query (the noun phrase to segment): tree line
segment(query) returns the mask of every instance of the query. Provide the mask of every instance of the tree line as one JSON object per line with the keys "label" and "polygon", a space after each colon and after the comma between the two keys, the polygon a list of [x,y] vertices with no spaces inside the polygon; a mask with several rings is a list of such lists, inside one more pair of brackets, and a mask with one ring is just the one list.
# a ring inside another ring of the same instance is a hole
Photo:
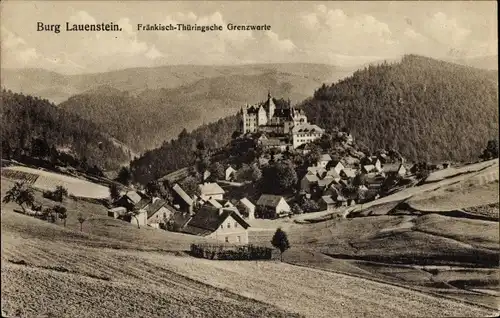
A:
{"label": "tree line", "polygon": [[117,169],[122,162],[126,162],[129,158],[123,150],[116,146],[102,134],[98,126],[58,107],[44,99],[16,93],[3,89],[1,93],[2,107],[1,130],[2,158],[21,160],[24,157],[38,157],[55,163],[59,161],[74,166],[82,166],[86,169]]}

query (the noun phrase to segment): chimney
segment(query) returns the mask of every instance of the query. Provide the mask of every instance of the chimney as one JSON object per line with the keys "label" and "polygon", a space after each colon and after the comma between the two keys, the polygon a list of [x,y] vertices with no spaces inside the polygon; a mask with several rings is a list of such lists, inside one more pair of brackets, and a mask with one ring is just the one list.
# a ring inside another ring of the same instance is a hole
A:
{"label": "chimney", "polygon": [[223,208],[219,208],[219,215],[223,215],[222,214],[224,210]]}

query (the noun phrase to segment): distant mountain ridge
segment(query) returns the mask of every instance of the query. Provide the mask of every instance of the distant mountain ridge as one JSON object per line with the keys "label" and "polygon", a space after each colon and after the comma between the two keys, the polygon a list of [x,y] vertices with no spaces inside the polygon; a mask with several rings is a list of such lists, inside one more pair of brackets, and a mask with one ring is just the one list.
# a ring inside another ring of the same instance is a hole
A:
{"label": "distant mountain ridge", "polygon": [[347,68],[343,69],[335,66],[324,64],[292,63],[284,63],[282,64],[258,64],[219,66],[191,65],[177,65],[146,68],[132,68],[101,73],[70,75],[65,75],[42,69],[2,69],[1,77],[2,85],[11,90],[45,98],[55,103],[59,103],[74,95],[82,93],[101,86],[109,86],[124,91],[136,94],[148,89],[154,90],[164,88],[169,89],[191,84],[201,80],[212,78],[236,75],[258,75],[270,72],[281,73],[315,82],[319,82],[336,78],[335,73],[339,71],[352,72],[355,68]]}

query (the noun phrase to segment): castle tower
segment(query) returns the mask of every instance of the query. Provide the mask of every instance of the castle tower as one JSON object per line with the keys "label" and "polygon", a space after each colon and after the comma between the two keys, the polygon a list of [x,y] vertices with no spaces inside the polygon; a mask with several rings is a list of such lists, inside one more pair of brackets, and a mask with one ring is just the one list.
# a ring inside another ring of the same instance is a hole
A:
{"label": "castle tower", "polygon": [[269,106],[268,119],[269,121],[274,116],[275,108],[276,108],[271,95],[270,90],[268,92],[268,98],[267,102]]}
{"label": "castle tower", "polygon": [[[243,107],[241,107],[242,119],[242,132],[243,134],[247,132],[247,112],[246,108],[244,111]],[[248,105],[247,106],[248,108]]]}

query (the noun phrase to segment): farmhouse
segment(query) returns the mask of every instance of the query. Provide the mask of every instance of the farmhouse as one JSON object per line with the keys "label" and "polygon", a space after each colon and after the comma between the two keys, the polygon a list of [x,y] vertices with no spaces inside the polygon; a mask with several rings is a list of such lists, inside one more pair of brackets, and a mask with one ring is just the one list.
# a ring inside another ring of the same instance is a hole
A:
{"label": "farmhouse", "polygon": [[215,199],[218,200],[223,200],[223,196],[225,192],[217,183],[202,183],[204,184],[199,184],[200,198],[203,200]]}
{"label": "farmhouse", "polygon": [[272,212],[271,215],[278,217],[287,215],[292,211],[285,199],[281,196],[266,194],[262,194],[257,202],[257,208],[261,214],[267,215],[266,211],[267,212]]}
{"label": "farmhouse", "polygon": [[250,226],[233,208],[219,208],[219,209],[208,206],[204,206],[189,220],[182,230],[182,232],[195,235],[205,236],[229,243],[238,244],[248,244],[248,229]]}
{"label": "farmhouse", "polygon": [[251,201],[246,198],[242,198],[240,201],[241,204],[244,208],[245,209],[244,214],[248,216],[246,217],[250,220],[254,219],[255,217],[255,206]]}
{"label": "farmhouse", "polygon": [[159,228],[161,223],[165,224],[166,220],[170,218],[173,214],[177,213],[175,209],[167,204],[166,201],[159,198],[153,198],[151,203],[146,207],[147,217],[147,225],[157,228]]}

